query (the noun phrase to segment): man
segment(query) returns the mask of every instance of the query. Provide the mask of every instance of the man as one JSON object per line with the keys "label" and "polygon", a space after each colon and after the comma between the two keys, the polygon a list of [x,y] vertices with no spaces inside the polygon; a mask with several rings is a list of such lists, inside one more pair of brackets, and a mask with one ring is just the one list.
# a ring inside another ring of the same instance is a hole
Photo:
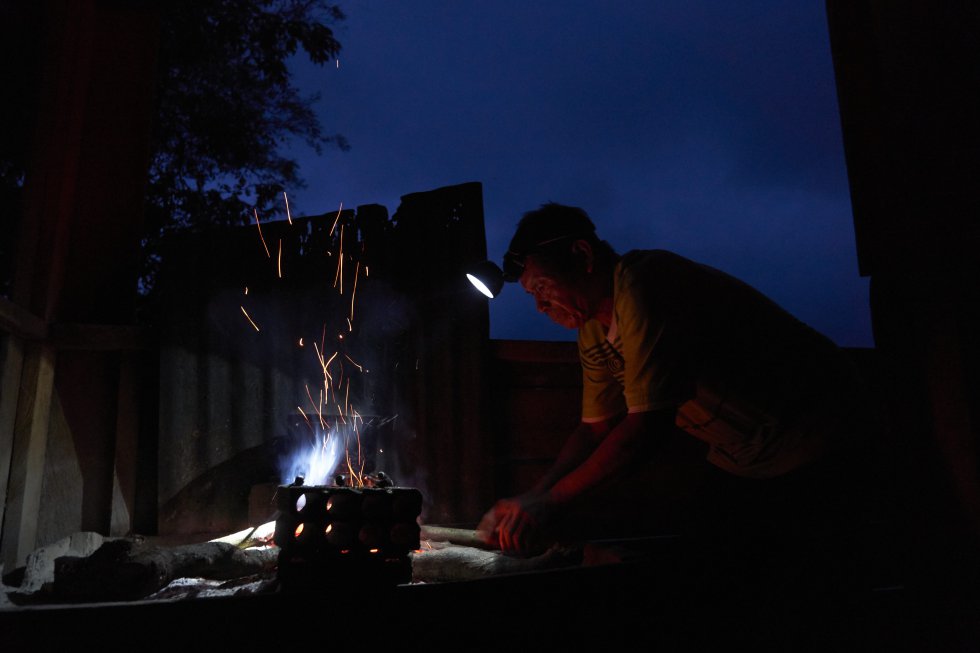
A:
{"label": "man", "polygon": [[583,498],[649,456],[653,446],[677,428],[707,444],[707,460],[735,482],[717,478],[694,522],[699,535],[713,539],[719,532],[753,534],[785,529],[842,510],[850,487],[842,475],[862,450],[868,423],[860,380],[849,358],[829,340],[793,317],[752,287],[720,271],[663,250],[631,251],[621,256],[597,236],[591,219],[580,209],[552,203],[523,215],[504,260],[505,279],[518,280],[540,311],[562,326],[577,329],[583,380],[581,424],[572,432],[553,466],[528,493],[498,501],[479,523],[478,532],[505,551],[528,554],[547,541],[549,525]]}

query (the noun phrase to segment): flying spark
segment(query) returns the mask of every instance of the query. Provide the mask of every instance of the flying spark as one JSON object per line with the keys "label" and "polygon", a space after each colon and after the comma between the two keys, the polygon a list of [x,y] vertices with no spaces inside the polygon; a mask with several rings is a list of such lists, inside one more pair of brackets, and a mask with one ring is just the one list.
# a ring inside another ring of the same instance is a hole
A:
{"label": "flying spark", "polygon": [[363,367],[352,359],[351,360],[350,356],[345,353],[345,358],[346,358],[361,371],[363,372]]}
{"label": "flying spark", "polygon": [[286,211],[288,223],[292,226],[292,221],[288,198],[285,191],[283,191],[283,196],[285,204]]}
{"label": "flying spark", "polygon": [[257,332],[261,330],[259,328],[256,324],[252,319],[242,305],[240,307],[243,313],[248,320]]}
{"label": "flying spark", "polygon": [[271,254],[264,239],[261,228],[259,217],[257,213],[257,209],[253,209],[253,210],[260,239],[264,248],[268,258],[271,258]]}
{"label": "flying spark", "polygon": [[337,222],[338,222],[342,212],[343,206],[343,202],[341,202],[334,222],[329,233],[332,238]]}
{"label": "flying spark", "polygon": [[356,294],[357,284],[360,267],[360,261],[358,261],[356,266],[354,279],[350,307],[350,316],[348,322],[352,321],[354,314],[354,301]]}
{"label": "flying spark", "polygon": [[297,408],[309,426],[310,426],[311,430],[315,428],[313,426],[306,414],[301,407],[302,406],[297,405]]}

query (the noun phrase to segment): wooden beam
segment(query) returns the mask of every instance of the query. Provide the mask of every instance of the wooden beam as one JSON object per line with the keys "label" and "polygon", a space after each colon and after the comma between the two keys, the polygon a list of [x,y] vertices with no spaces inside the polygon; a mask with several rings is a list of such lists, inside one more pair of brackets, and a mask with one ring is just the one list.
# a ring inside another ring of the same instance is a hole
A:
{"label": "wooden beam", "polygon": [[[3,524],[7,497],[8,484],[13,451],[14,429],[24,353],[24,343],[19,337],[7,334],[0,337],[0,361],[3,361],[0,379],[0,524]],[[2,541],[2,531],[0,531],[0,541]]]}
{"label": "wooden beam", "polygon": [[147,329],[136,325],[61,324],[53,324],[50,328],[51,341],[58,350],[105,351],[134,351],[147,349],[149,345],[149,335]]}
{"label": "wooden beam", "polygon": [[535,341],[529,340],[491,340],[490,344],[492,356],[498,360],[539,363],[544,362],[562,362],[578,364],[579,360],[577,345],[574,341],[562,342]]}
{"label": "wooden beam", "polygon": [[144,350],[149,347],[150,335],[147,328],[136,325],[92,324],[78,324],[66,323],[50,325],[30,311],[5,298],[0,297],[0,331],[4,331],[24,340],[40,341],[50,338],[57,349],[97,351],[127,351]]}
{"label": "wooden beam", "polygon": [[[110,510],[110,536],[124,536],[133,531],[133,522],[136,511],[137,477],[139,466],[139,441],[140,419],[139,413],[141,388],[138,367],[140,360],[139,353],[128,353],[121,356],[118,387],[113,478],[113,499]],[[122,499],[122,505],[115,499],[118,494]]]}
{"label": "wooden beam", "polygon": [[28,310],[5,298],[0,297],[0,331],[5,331],[23,339],[32,340],[43,340],[47,335],[47,324],[41,319]]}

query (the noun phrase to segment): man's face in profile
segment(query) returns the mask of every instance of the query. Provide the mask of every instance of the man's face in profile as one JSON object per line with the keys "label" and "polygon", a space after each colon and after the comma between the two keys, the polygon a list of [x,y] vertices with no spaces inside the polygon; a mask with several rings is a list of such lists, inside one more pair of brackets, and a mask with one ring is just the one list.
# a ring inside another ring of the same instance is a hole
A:
{"label": "man's face in profile", "polygon": [[559,277],[540,264],[533,255],[528,255],[524,262],[524,270],[519,280],[524,290],[533,296],[538,311],[544,313],[554,322],[564,327],[578,329],[590,318],[588,304],[581,289]]}

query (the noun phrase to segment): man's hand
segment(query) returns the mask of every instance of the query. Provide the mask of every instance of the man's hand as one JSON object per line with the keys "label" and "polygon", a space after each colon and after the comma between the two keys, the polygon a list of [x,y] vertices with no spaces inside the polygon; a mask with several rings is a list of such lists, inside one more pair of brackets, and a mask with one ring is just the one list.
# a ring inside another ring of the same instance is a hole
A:
{"label": "man's hand", "polygon": [[485,514],[477,528],[477,535],[489,545],[497,545],[502,551],[527,556],[544,548],[544,530],[553,515],[554,506],[547,494],[526,494],[515,497],[500,500]]}

